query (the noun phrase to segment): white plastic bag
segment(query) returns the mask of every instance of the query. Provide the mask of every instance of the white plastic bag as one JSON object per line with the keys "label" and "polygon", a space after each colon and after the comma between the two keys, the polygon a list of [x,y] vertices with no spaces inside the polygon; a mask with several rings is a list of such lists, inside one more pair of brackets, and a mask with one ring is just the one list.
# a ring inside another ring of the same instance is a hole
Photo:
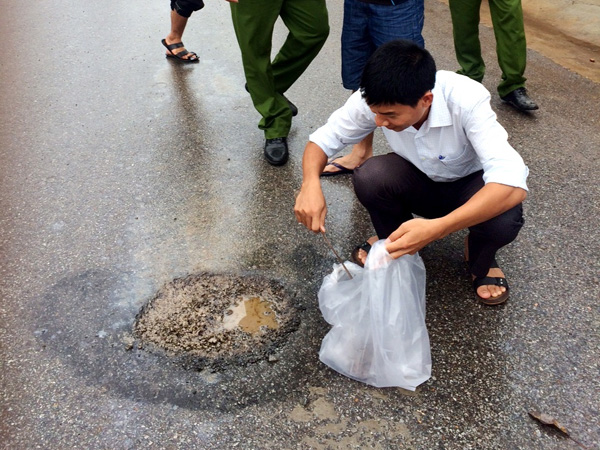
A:
{"label": "white plastic bag", "polygon": [[333,327],[323,339],[319,355],[322,362],[343,375],[376,387],[401,387],[412,391],[431,376],[430,344],[425,322],[425,267],[419,255],[406,255],[393,260],[385,249],[384,241],[380,240],[370,249],[364,268],[349,262],[345,263],[353,278],[349,278],[341,264],[335,264],[333,272],[324,279],[318,295],[320,308],[324,318]]}

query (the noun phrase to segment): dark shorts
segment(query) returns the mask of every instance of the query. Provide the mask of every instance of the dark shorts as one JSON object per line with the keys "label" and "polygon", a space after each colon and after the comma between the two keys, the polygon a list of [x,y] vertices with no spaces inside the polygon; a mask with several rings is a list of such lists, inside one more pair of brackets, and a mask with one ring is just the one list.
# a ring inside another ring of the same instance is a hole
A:
{"label": "dark shorts", "polygon": [[194,11],[198,11],[204,7],[204,3],[203,0],[171,0],[171,9],[176,12],[183,17],[189,18]]}

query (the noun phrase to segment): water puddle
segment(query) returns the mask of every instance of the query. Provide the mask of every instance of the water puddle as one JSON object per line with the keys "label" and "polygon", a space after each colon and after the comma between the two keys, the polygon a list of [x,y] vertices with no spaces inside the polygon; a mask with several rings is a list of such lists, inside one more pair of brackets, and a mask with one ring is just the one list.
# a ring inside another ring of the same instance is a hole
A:
{"label": "water puddle", "polygon": [[232,330],[237,327],[241,328],[245,333],[255,334],[261,331],[261,327],[266,327],[275,330],[279,328],[279,324],[269,302],[257,297],[253,297],[242,301],[234,307],[227,310],[223,320],[223,325],[226,330]]}

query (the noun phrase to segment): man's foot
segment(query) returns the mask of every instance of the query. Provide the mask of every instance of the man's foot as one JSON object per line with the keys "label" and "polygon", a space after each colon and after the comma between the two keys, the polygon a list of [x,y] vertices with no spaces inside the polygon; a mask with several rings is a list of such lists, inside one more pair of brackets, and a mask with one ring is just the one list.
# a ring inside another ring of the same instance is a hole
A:
{"label": "man's foot", "polygon": [[353,251],[351,255],[351,261],[363,268],[366,261],[368,253],[371,247],[374,243],[378,241],[378,236],[371,236],[368,240],[356,247]]}
{"label": "man's foot", "polygon": [[277,166],[283,165],[287,162],[289,155],[287,141],[286,137],[282,137],[280,138],[266,139],[264,149],[264,153],[265,157],[270,164]]}
{"label": "man's foot", "polygon": [[516,89],[505,96],[500,98],[505,102],[509,104],[515,108],[520,111],[527,111],[538,110],[539,106],[528,96],[525,88],[521,87]]}
{"label": "man's foot", "polygon": [[[490,268],[486,277],[478,279],[472,274],[473,284],[478,300],[483,303],[489,305],[498,305],[504,303],[508,298],[508,284],[506,281],[505,276],[501,269],[497,265],[497,264],[494,260],[494,267]],[[465,236],[464,246],[465,244],[464,253],[465,261],[469,263],[469,249],[468,247],[469,235]]]}
{"label": "man's foot", "polygon": [[185,48],[183,42],[171,43],[172,44],[167,43],[166,39],[162,39],[161,43],[167,48],[166,57],[175,59],[181,62],[192,63],[199,62],[198,56],[193,52],[188,52]]}
{"label": "man's foot", "polygon": [[[338,163],[337,160],[341,158],[336,158],[333,160],[329,161],[321,174],[321,177],[325,177],[341,175],[346,174],[351,174],[354,172],[353,169],[349,169]],[[326,170],[329,168],[333,168],[337,170],[334,171]]]}
{"label": "man's foot", "polygon": [[339,157],[329,161],[322,173],[322,176],[329,176],[347,173],[352,173],[354,169],[355,169],[362,164],[373,155],[373,138],[374,134],[373,132],[368,135],[360,142],[354,145],[350,154]]}
{"label": "man's foot", "polygon": [[347,173],[351,173],[357,167],[364,162],[361,158],[356,158],[352,153],[335,159],[335,164],[333,164],[333,160],[329,161],[325,167],[323,171],[322,175],[327,176]]}
{"label": "man's foot", "polygon": [[477,298],[482,303],[489,305],[499,305],[507,301],[509,296],[509,287],[504,274],[500,268],[496,267],[494,268],[490,268],[486,277],[478,278],[473,275],[473,284]]}

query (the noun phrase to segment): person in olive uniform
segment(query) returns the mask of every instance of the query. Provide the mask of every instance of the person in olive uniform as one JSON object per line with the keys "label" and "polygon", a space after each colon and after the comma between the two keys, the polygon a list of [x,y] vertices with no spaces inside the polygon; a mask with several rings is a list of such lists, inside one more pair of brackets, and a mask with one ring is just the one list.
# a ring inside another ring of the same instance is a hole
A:
{"label": "person in olive uniform", "polygon": [[[525,88],[526,48],[526,41],[521,0],[488,0],[496,43],[497,60],[502,71],[502,79],[497,89],[502,100],[520,111],[527,111],[538,110],[538,105],[529,97]],[[485,65],[481,55],[481,48],[479,38],[479,28],[481,0],[449,0],[453,29],[454,44],[457,59],[461,68],[458,72],[475,80],[481,82],[485,72]]]}
{"label": "person in olive uniform", "polygon": [[[292,116],[297,113],[296,107],[283,95],[302,74],[321,50],[329,34],[328,14],[325,0],[230,0],[233,25],[241,53],[246,82],[246,88],[250,94],[255,108],[262,117],[257,126],[265,132],[264,156],[269,163],[276,166],[285,164],[288,159],[287,137],[291,128]],[[275,24],[279,16],[289,31],[287,38],[275,57],[271,60],[272,39]]]}

